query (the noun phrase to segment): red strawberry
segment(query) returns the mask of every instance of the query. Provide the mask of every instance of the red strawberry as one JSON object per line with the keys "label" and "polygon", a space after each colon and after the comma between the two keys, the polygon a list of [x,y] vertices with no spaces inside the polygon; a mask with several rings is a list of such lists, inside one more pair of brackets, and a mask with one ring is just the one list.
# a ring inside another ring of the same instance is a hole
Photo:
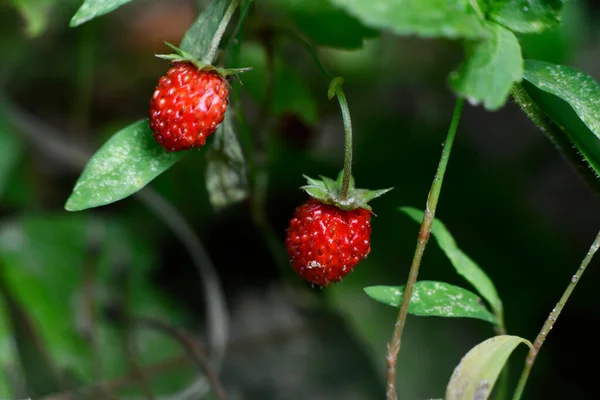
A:
{"label": "red strawberry", "polygon": [[286,246],[291,259],[292,266],[300,276],[310,282],[324,286],[341,279],[354,269],[358,262],[370,253],[371,213],[361,207],[350,211],[343,210],[335,206],[322,203],[312,198],[297,208],[287,231]]}
{"label": "red strawberry", "polygon": [[189,62],[178,62],[161,78],[150,102],[150,126],[158,143],[169,152],[180,151],[203,146],[208,136],[214,133],[218,126],[223,120],[228,104],[228,83],[220,74],[213,70],[201,70],[195,65]]}
{"label": "red strawberry", "polygon": [[343,174],[341,172],[336,181],[325,177],[320,180],[307,178],[309,185],[302,187],[312,198],[297,208],[288,228],[285,242],[292,266],[299,275],[311,283],[326,286],[333,282],[339,281],[354,269],[357,264],[370,253],[371,217],[371,209],[367,202],[385,193],[391,189],[371,191],[354,188],[354,180],[350,178],[349,190],[344,199],[340,196]]}

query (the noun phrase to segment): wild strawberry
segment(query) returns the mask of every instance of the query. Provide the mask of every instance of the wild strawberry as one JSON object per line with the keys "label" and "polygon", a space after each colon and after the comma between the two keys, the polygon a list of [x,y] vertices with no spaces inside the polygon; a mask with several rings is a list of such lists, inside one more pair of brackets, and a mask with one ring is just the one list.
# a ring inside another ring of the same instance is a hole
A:
{"label": "wild strawberry", "polygon": [[229,84],[226,77],[247,71],[251,68],[231,69],[217,68],[202,62],[189,53],[167,43],[175,52],[175,54],[162,54],[156,56],[174,63],[165,76],[161,77],[150,101],[150,127],[157,142],[169,152],[186,150],[203,146],[208,136],[214,133],[223,119],[228,106],[228,100]]}
{"label": "wild strawberry", "polygon": [[315,180],[307,177],[309,185],[302,187],[312,198],[297,208],[287,230],[285,243],[294,270],[302,277],[309,282],[323,286],[340,280],[353,270],[356,265],[370,253],[371,209],[367,202],[385,193],[391,189],[371,191],[354,188],[354,182],[351,178],[349,190],[346,200],[340,198],[343,173],[341,173],[336,181],[325,177],[320,180]]}
{"label": "wild strawberry", "polygon": [[225,79],[216,72],[200,70],[194,65],[190,63],[176,63],[160,80],[150,102],[150,126],[158,143],[168,151],[180,151],[203,146],[208,136],[214,133],[219,125],[223,120],[228,104],[228,84]]}

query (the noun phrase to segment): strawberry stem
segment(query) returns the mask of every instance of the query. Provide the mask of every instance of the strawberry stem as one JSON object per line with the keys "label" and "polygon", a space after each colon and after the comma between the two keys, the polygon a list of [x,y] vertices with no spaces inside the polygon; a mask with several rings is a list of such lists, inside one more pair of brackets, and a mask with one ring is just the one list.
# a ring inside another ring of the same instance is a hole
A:
{"label": "strawberry stem", "polygon": [[417,280],[419,270],[423,254],[429,238],[432,224],[434,220],[437,205],[440,194],[445,173],[462,111],[464,104],[464,98],[459,98],[456,103],[437,171],[435,176],[427,199],[425,213],[419,232],[417,246],[413,258],[402,302],[395,326],[393,336],[391,341],[388,345],[387,358],[387,400],[397,400],[395,385],[397,357],[400,349],[402,335],[414,286]]}
{"label": "strawberry stem", "polygon": [[340,199],[343,201],[347,200],[352,172],[352,158],[353,154],[352,145],[352,127],[350,113],[348,105],[342,86],[343,80],[340,78],[335,78],[332,82],[330,88],[330,98],[332,88],[335,90],[335,94],[338,99],[342,113],[345,135],[345,147],[344,166],[341,191],[340,192]]}
{"label": "strawberry stem", "polygon": [[593,257],[600,247],[600,231],[596,237],[576,272],[571,278],[569,283],[559,301],[547,318],[543,326],[528,353],[523,371],[516,390],[512,400],[520,400],[530,372],[538,353],[546,338],[559,316],[569,298]]}
{"label": "strawberry stem", "polygon": [[227,28],[228,24],[236,9],[239,3],[239,0],[232,0],[232,1],[226,10],[222,19],[214,35],[212,40],[208,51],[202,61],[203,64],[212,65],[217,52],[219,48],[220,43],[225,32]]}

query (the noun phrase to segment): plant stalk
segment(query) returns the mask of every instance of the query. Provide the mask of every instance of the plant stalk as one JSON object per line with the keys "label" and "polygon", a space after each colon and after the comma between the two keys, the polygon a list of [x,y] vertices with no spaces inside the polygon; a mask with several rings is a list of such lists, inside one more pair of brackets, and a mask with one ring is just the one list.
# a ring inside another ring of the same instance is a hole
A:
{"label": "plant stalk", "polygon": [[416,250],[415,251],[410,269],[408,280],[406,284],[403,299],[394,329],[392,340],[388,345],[387,356],[387,400],[396,400],[396,369],[398,353],[401,346],[401,340],[406,321],[410,301],[417,278],[423,254],[429,238],[432,224],[434,220],[436,209],[442,186],[443,180],[462,111],[464,104],[464,98],[458,98],[456,103],[437,171],[435,176],[427,199],[424,217],[419,231]]}
{"label": "plant stalk", "polygon": [[526,358],[525,365],[520,379],[517,388],[514,393],[513,400],[520,400],[529,375],[541,347],[550,331],[553,327],[561,312],[587,267],[600,246],[600,232],[599,232],[575,274],[571,278],[570,282],[564,292],[559,301],[546,320]]}
{"label": "plant stalk", "polygon": [[342,200],[346,200],[348,196],[349,186],[352,170],[352,159],[353,155],[352,140],[353,137],[351,119],[348,104],[344,92],[340,85],[336,89],[336,95],[338,99],[342,113],[345,135],[345,143],[344,166],[342,185],[340,196]]}
{"label": "plant stalk", "polygon": [[230,20],[239,4],[239,0],[232,0],[230,4],[226,10],[222,19],[214,35],[212,40],[208,51],[202,61],[203,63],[208,64],[212,64],[218,51],[220,43],[229,23]]}

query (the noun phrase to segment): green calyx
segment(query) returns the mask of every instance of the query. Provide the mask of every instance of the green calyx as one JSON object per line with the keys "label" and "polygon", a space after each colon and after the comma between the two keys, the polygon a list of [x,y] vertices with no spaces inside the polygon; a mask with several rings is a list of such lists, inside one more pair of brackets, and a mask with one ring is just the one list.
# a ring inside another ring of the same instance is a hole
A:
{"label": "green calyx", "polygon": [[323,203],[335,206],[343,210],[350,211],[358,208],[362,208],[370,211],[372,210],[368,203],[372,200],[392,190],[391,188],[377,190],[359,189],[355,188],[355,182],[353,176],[350,177],[348,193],[344,200],[341,193],[343,178],[343,171],[341,171],[336,180],[324,176],[320,176],[321,180],[313,179],[305,175],[303,176],[307,179],[308,185],[302,186],[301,189],[305,190],[307,194]]}
{"label": "green calyx", "polygon": [[234,76],[235,78],[239,74],[250,70],[253,68],[242,68],[228,69],[220,67],[216,67],[212,65],[204,63],[195,57],[190,53],[175,46],[167,42],[164,43],[171,48],[175,53],[171,54],[155,54],[156,57],[170,61],[174,63],[181,62],[185,62],[190,63],[197,67],[199,70],[206,71],[214,71],[224,77]]}

